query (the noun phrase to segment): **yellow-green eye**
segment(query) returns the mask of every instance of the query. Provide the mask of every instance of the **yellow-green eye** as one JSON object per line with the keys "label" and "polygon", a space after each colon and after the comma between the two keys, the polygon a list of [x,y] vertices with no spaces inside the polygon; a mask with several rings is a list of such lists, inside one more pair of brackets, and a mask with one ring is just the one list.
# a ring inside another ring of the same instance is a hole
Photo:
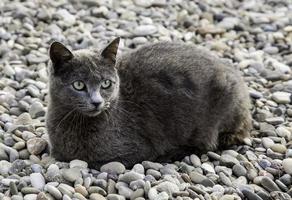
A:
{"label": "yellow-green eye", "polygon": [[86,89],[85,88],[85,84],[81,81],[74,81],[76,82],[72,82],[74,83],[72,84],[74,88],[75,89],[79,91]]}
{"label": "yellow-green eye", "polygon": [[112,83],[112,81],[107,79],[108,80],[103,80],[101,83],[101,88],[103,89],[107,89],[111,87]]}

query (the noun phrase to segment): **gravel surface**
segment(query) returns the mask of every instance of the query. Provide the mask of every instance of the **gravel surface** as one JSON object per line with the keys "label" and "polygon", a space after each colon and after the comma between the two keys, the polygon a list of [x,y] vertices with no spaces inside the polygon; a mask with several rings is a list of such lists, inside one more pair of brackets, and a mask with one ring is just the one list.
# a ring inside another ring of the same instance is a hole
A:
{"label": "gravel surface", "polygon": [[[248,0],[244,1],[228,0],[187,1],[179,0],[81,0],[62,0],[56,1],[42,0],[12,1],[0,0],[0,21],[0,199],[7,200],[85,199],[98,200],[139,200],[148,199],[153,200],[182,199],[213,200],[235,200],[239,199],[260,200],[276,199],[285,200],[291,199],[292,193],[292,107],[291,103],[292,81],[291,77],[292,57],[292,2],[288,0]],[[69,163],[57,162],[48,156],[48,143],[44,120],[47,107],[47,69],[49,44],[55,39],[75,49],[91,47],[99,47],[115,37],[122,36],[121,49],[126,50],[153,41],[169,40],[200,44],[232,62],[234,66],[240,68],[250,89],[254,127],[251,139],[245,141],[246,145],[236,146],[221,152],[209,152],[199,157],[195,155],[187,155],[184,160],[171,163],[156,163],[145,161],[137,164],[131,169],[127,169],[120,163],[115,162],[106,164],[100,169],[89,169],[86,161],[74,160]]]}

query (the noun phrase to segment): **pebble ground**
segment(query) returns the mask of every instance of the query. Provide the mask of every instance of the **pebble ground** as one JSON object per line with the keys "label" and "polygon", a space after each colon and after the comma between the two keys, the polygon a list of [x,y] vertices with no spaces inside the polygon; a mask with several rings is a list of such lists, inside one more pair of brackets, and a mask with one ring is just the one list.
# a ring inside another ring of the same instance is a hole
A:
{"label": "pebble ground", "polygon": [[[0,0],[0,188],[0,200],[48,200],[53,199],[106,200],[165,200],[169,199],[186,200],[237,200],[241,199],[256,200],[290,200],[292,195],[292,107],[291,102],[292,82],[291,78],[292,56],[292,2],[288,0],[247,0],[243,1],[229,0],[186,1],[182,0],[83,0],[60,0],[56,1],[44,0],[11,1]],[[120,163],[115,162],[106,164],[99,169],[89,169],[87,163],[80,160],[74,160],[69,163],[57,162],[48,156],[48,138],[44,124],[47,105],[47,72],[49,44],[55,40],[60,41],[74,49],[93,47],[100,47],[116,36],[122,37],[121,47],[122,51],[155,41],[181,41],[198,44],[204,46],[223,58],[227,59],[240,69],[249,87],[252,104],[253,123],[252,138],[245,141],[245,145],[235,146],[221,152],[208,152],[199,157],[195,155],[187,155],[183,160],[172,163],[156,163],[145,161],[137,164],[131,169],[127,169]]]}

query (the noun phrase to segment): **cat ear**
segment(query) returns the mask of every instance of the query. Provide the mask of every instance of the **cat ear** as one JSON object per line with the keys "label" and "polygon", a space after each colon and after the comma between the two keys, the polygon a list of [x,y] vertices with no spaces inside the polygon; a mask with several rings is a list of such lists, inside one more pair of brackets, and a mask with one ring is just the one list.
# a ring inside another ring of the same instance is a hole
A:
{"label": "cat ear", "polygon": [[118,37],[116,38],[106,46],[104,50],[102,51],[101,55],[105,58],[111,60],[114,64],[116,61],[116,56],[119,44],[120,38]]}
{"label": "cat ear", "polygon": [[50,58],[53,63],[53,64],[62,63],[63,63],[73,58],[73,55],[70,50],[65,47],[62,43],[58,42],[53,42],[50,47],[49,54],[50,54]]}

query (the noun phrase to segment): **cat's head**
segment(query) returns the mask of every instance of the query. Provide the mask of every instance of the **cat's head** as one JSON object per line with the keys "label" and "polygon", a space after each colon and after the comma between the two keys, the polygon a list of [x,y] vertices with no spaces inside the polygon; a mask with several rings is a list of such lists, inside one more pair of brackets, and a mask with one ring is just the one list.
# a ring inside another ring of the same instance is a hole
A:
{"label": "cat's head", "polygon": [[54,103],[54,106],[60,106],[59,110],[65,108],[74,110],[84,115],[93,117],[98,115],[105,110],[109,108],[111,104],[117,100],[119,92],[119,78],[115,67],[116,61],[116,56],[119,43],[119,38],[116,38],[100,52],[89,50],[78,50],[72,52],[59,42],[52,43],[49,52],[51,61],[50,72],[50,87],[49,87],[51,99]]}

